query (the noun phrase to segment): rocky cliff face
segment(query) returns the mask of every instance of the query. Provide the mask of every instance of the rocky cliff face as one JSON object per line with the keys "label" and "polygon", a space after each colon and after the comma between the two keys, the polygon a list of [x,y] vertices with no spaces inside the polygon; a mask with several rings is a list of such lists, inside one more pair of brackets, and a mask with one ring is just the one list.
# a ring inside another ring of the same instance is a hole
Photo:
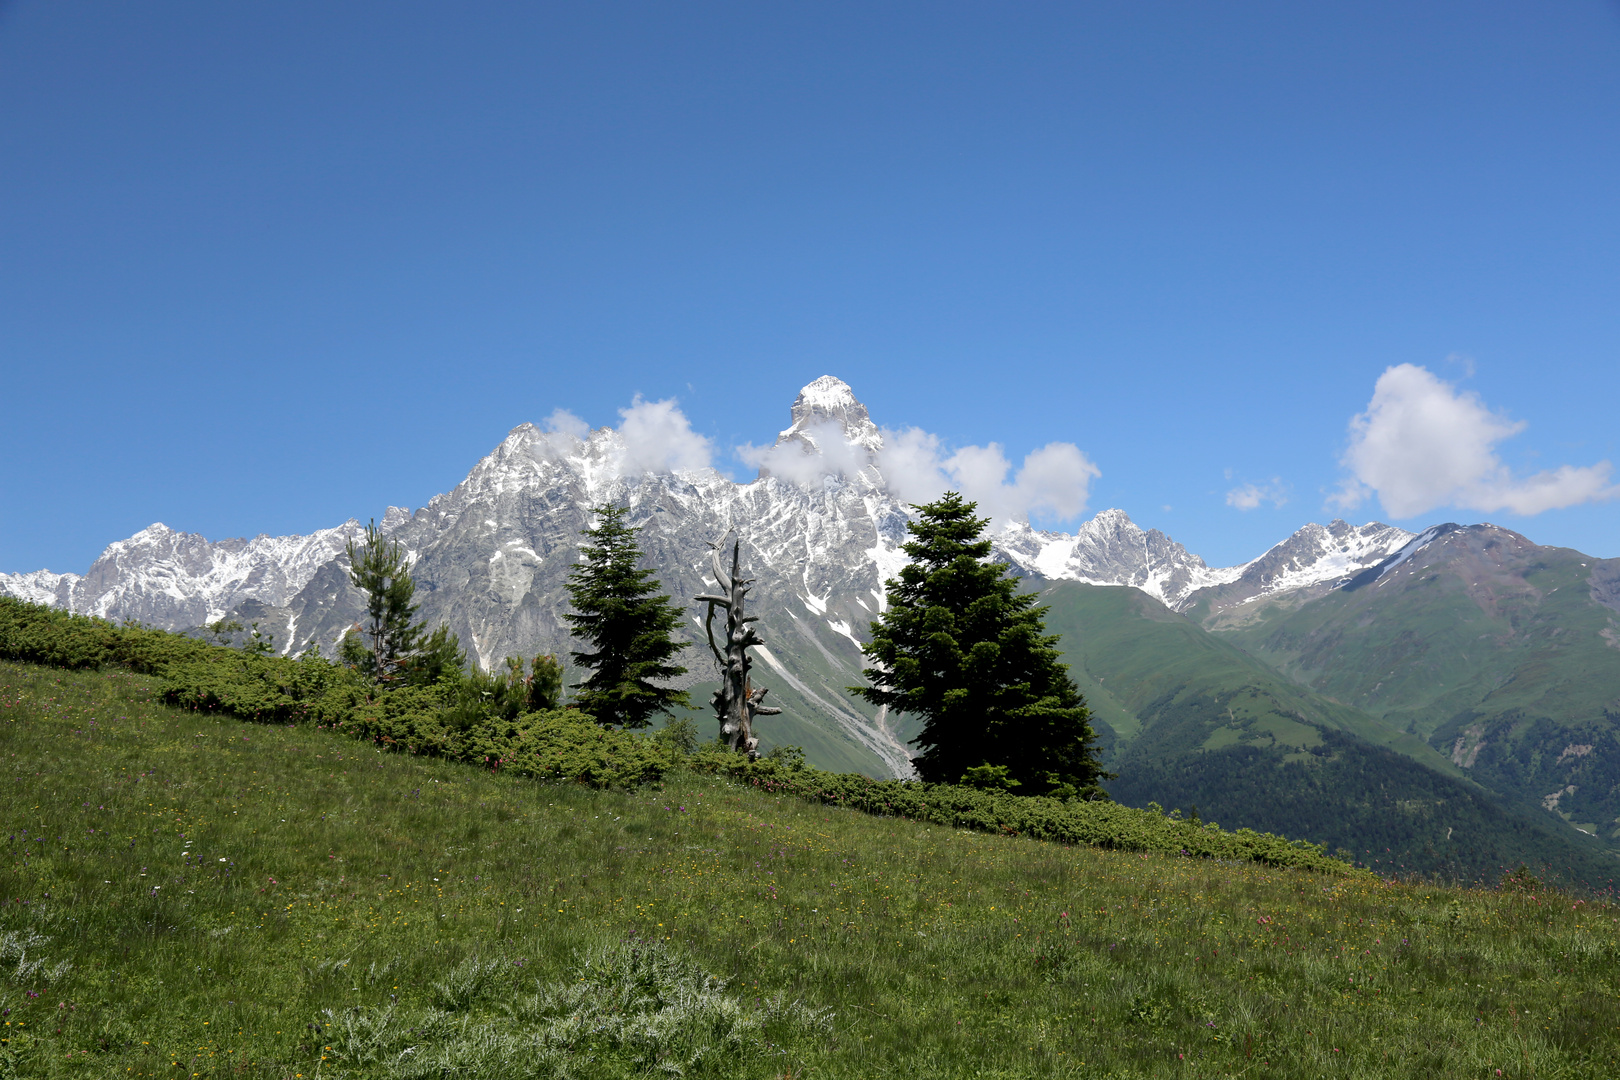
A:
{"label": "rocky cliff face", "polygon": [[1074,580],[1092,584],[1135,586],[1177,611],[1197,592],[1235,580],[1243,568],[1210,569],[1202,559],[1156,529],[1143,532],[1123,511],[1111,508],[1082,525],[1074,535],[1036,531],[1019,522],[997,536],[997,549],[1006,559],[1028,573],[1050,580]]}

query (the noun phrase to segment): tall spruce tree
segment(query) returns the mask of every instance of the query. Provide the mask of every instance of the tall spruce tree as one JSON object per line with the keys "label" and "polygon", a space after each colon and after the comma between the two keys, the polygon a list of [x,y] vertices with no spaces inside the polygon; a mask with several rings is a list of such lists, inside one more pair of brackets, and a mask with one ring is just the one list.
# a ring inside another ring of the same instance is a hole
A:
{"label": "tall spruce tree", "polygon": [[652,570],[638,568],[641,553],[636,541],[637,529],[626,525],[627,507],[606,504],[593,508],[597,525],[584,533],[590,542],[581,548],[582,559],[568,577],[567,586],[575,612],[564,616],[590,650],[570,652],[571,659],[593,673],[574,687],[578,706],[604,724],[632,728],[647,727],[656,713],[673,714],[673,707],[689,705],[688,694],[661,684],[686,673],[686,669],[672,661],[689,643],[674,641],[670,635],[681,622],[681,612],[661,590]]}
{"label": "tall spruce tree", "polygon": [[950,492],[934,503],[912,507],[918,514],[908,527],[914,538],[902,547],[911,560],[887,586],[888,609],[871,626],[871,641],[863,650],[873,665],[862,672],[872,685],[849,689],[872,704],[921,717],[924,726],[912,743],[923,751],[914,761],[924,781],[1016,786],[1021,793],[1107,798],[1097,781],[1108,776],[1098,763],[1089,710],[1055,649],[1058,637],[1045,635],[1044,613],[1033,594],[1021,592],[1004,565],[987,561],[992,544],[979,538],[988,520],[974,517],[975,505]]}

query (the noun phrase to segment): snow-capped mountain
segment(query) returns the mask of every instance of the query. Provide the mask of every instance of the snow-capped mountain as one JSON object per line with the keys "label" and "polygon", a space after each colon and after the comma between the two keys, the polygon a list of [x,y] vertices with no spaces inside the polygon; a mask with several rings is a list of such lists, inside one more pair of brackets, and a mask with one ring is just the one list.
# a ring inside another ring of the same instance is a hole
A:
{"label": "snow-capped mountain", "polygon": [[219,619],[245,600],[258,600],[267,605],[284,605],[361,530],[354,520],[307,536],[260,537],[211,542],[198,535],[175,532],[159,522],[108,546],[84,576],[46,571],[0,576],[0,593],[97,616],[173,629],[192,628]]}
{"label": "snow-capped mountain", "polygon": [[70,573],[56,573],[43,569],[33,572],[9,574],[0,573],[0,595],[7,595],[32,603],[43,604],[71,610],[78,610],[74,605],[73,586],[82,580],[82,576]]}
{"label": "snow-capped mountain", "polygon": [[[411,552],[421,618],[451,626],[472,658],[488,667],[510,655],[567,654],[565,581],[594,506],[610,500],[628,504],[648,561],[675,599],[703,593],[708,545],[730,532],[740,537],[766,644],[758,654],[774,675],[773,693],[789,708],[780,724],[786,739],[813,749],[819,761],[904,774],[910,769],[902,732],[849,696],[844,688],[861,680],[860,637],[884,604],[884,582],[902,566],[908,511],[882,475],[884,436],[846,382],[826,375],[806,386],[792,406],[792,423],[761,456],[760,476],[739,484],[710,468],[659,468],[617,428],[579,434],[520,424],[455,487],[414,512],[390,507],[381,526]],[[361,596],[347,583],[345,545],[360,529],[354,520],[307,536],[210,541],[155,525],[110,546],[83,577],[45,572],[0,576],[0,592],[94,615],[183,630],[226,616],[258,620],[288,653],[314,643],[328,653],[361,612]],[[1384,558],[1412,537],[1388,526],[1309,525],[1250,564],[1215,570],[1158,530],[1142,531],[1121,510],[1105,510],[1071,534],[1038,532],[1019,522],[994,535],[995,556],[1038,578],[1136,587],[1178,611],[1207,600],[1212,611],[1285,590],[1328,586]],[[693,684],[711,677],[708,652],[695,612],[686,661]]]}
{"label": "snow-capped mountain", "polygon": [[1208,615],[1221,615],[1224,622],[1248,617],[1264,606],[1259,601],[1285,598],[1290,602],[1303,602],[1339,587],[1382,563],[1414,541],[1414,534],[1376,521],[1357,527],[1337,519],[1325,526],[1313,523],[1305,526],[1255,560],[1241,566],[1211,573],[1227,577],[1187,596],[1177,607],[1182,611],[1201,603]]}
{"label": "snow-capped mountain", "polygon": [[1026,572],[1050,580],[1072,580],[1101,585],[1130,585],[1150,594],[1173,609],[1180,609],[1193,593],[1238,579],[1245,567],[1211,569],[1201,559],[1158,530],[1142,531],[1122,510],[1109,509],[1083,524],[1074,535],[1037,531],[1020,522],[1009,527],[996,536],[997,551]]}

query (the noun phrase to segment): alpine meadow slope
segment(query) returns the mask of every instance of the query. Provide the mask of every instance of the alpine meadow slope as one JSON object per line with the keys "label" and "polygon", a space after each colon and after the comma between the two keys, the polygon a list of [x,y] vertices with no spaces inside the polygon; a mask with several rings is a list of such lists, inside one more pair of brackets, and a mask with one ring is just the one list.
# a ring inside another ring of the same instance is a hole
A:
{"label": "alpine meadow slope", "polygon": [[854,812],[693,772],[670,773],[662,787],[599,790],[378,748],[312,724],[255,723],[157,705],[158,679],[117,669],[73,671],[0,661],[0,744],[34,773],[0,790],[11,856],[0,870],[7,902],[0,913],[10,992],[0,1063],[18,1076],[351,1077],[629,1077],[673,1072],[693,1077],[930,1078],[1259,1075],[1289,1080],[1531,1073],[1545,1078],[1612,1075],[1620,1056],[1613,1004],[1617,909],[1604,899],[1574,900],[1519,877],[1492,891],[1382,881],[1370,874],[1281,869],[1245,860],[1064,845]]}

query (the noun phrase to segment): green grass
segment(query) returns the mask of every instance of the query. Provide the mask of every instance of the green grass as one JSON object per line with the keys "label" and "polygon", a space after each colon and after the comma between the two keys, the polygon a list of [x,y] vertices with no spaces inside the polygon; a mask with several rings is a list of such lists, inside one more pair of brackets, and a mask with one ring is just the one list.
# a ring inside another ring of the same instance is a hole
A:
{"label": "green grass", "polygon": [[0,759],[12,770],[0,793],[0,996],[6,1011],[0,1069],[27,1076],[620,1076],[683,1061],[688,1075],[830,1077],[1214,1076],[1314,1077],[1585,1077],[1614,1074],[1620,1054],[1620,909],[1559,894],[1452,890],[1195,859],[1073,848],[867,816],[683,773],[656,790],[614,792],[530,781],[427,758],[383,753],[334,732],[210,718],[153,704],[155,680],[121,673],[73,672],[0,663]]}

